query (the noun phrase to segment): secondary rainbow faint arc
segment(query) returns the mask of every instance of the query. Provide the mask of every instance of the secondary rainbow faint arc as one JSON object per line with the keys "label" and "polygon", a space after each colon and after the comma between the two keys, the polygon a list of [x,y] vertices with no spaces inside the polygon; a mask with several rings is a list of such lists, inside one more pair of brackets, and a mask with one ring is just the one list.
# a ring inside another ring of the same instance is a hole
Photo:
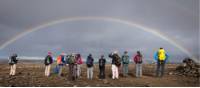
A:
{"label": "secondary rainbow faint arc", "polygon": [[154,29],[149,28],[139,24],[135,23],[131,21],[119,19],[118,18],[106,17],[72,17],[68,18],[64,18],[56,20],[51,21],[40,25],[39,26],[28,29],[25,31],[14,37],[7,41],[3,44],[0,46],[0,50],[1,50],[7,46],[11,44],[21,38],[35,31],[43,29],[49,26],[55,25],[60,23],[67,22],[75,21],[86,20],[100,20],[112,22],[115,22],[127,25],[133,27],[135,27],[142,30],[146,32],[148,32],[152,34],[157,36],[173,45],[189,56],[195,59],[196,60],[192,55],[192,54],[188,53],[190,52],[188,51],[180,45],[178,44],[173,40],[165,36],[160,32]]}

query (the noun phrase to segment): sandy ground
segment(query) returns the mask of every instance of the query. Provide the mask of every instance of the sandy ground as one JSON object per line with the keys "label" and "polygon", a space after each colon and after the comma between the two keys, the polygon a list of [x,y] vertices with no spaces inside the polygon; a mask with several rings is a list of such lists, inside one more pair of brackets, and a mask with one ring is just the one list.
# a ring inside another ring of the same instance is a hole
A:
{"label": "sandy ground", "polygon": [[[200,86],[199,83],[199,78],[189,77],[187,77],[172,75],[167,74],[171,71],[175,70],[177,64],[167,64],[166,67],[165,76],[161,78],[159,78],[155,77],[155,65],[153,64],[147,64],[143,65],[143,77],[141,78],[136,78],[135,75],[135,68],[133,63],[129,67],[129,76],[125,78],[121,74],[119,79],[115,80],[111,79],[111,65],[109,64],[106,65],[106,79],[104,80],[99,80],[98,77],[99,69],[98,71],[98,66],[95,66],[94,71],[94,79],[89,81],[86,77],[86,64],[82,65],[82,77],[75,81],[70,81],[67,79],[68,71],[68,67],[66,66],[64,67],[63,76],[64,77],[60,77],[53,73],[52,69],[51,68],[51,73],[52,73],[50,77],[45,77],[44,74],[44,65],[42,64],[35,64],[27,63],[25,64],[19,63],[17,67],[17,72],[16,76],[10,77],[9,76],[9,65],[7,64],[0,64],[0,86],[6,87],[9,86],[15,86],[22,87],[26,86],[35,87],[40,86],[49,87],[47,86],[55,87],[59,86],[60,87],[71,86],[69,87],[77,86],[86,87],[84,86],[93,87],[112,87],[116,86],[121,87],[125,86],[126,87],[143,87],[147,86],[160,87],[185,87],[189,86],[191,87]],[[56,65],[52,66],[53,67]]]}

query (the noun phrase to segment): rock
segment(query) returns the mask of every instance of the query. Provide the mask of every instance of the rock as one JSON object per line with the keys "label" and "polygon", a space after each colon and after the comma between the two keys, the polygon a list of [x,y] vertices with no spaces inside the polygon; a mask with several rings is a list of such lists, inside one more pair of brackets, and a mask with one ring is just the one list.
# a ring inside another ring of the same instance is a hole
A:
{"label": "rock", "polygon": [[100,85],[101,84],[96,84],[96,87],[99,87]]}
{"label": "rock", "polygon": [[169,75],[173,75],[174,73],[173,72],[169,72]]}
{"label": "rock", "polygon": [[108,84],[109,83],[108,80],[104,79],[106,80],[103,80],[104,85],[105,84]]}
{"label": "rock", "polygon": [[[200,77],[200,70],[199,72],[200,68],[200,65],[193,60],[189,58],[185,58],[183,61],[183,64],[179,66],[178,65],[175,71],[175,73],[178,73],[176,74],[175,75],[185,76],[196,77]],[[169,74],[171,74],[170,72]]]}
{"label": "rock", "polygon": [[90,85],[85,86],[88,87],[90,87]]}
{"label": "rock", "polygon": [[15,85],[9,85],[9,87],[15,87]]}

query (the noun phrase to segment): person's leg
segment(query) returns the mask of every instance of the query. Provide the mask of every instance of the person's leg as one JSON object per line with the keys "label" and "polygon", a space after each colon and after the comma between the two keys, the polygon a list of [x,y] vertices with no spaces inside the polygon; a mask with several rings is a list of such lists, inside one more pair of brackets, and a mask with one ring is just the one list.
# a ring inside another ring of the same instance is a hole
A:
{"label": "person's leg", "polygon": [[116,75],[117,80],[119,77],[119,67],[115,66],[115,69],[116,73],[115,71]]}
{"label": "person's leg", "polygon": [[160,73],[160,62],[158,60],[157,64],[156,73],[157,78],[158,77]]}
{"label": "person's leg", "polygon": [[139,68],[140,73],[139,76],[142,77],[142,64],[140,64],[140,70]]}
{"label": "person's leg", "polygon": [[75,81],[77,74],[76,75],[77,70],[76,65],[74,63],[73,65],[73,78]]}
{"label": "person's leg", "polygon": [[126,68],[124,63],[122,68],[123,74],[123,76],[126,76],[126,70],[125,72]]}
{"label": "person's leg", "polygon": [[103,66],[102,69],[102,79],[105,79],[105,66]]}
{"label": "person's leg", "polygon": [[12,75],[12,65],[10,65],[10,74],[8,75]]}
{"label": "person's leg", "polygon": [[80,74],[80,65],[77,65],[77,75],[79,78]]}
{"label": "person's leg", "polygon": [[68,77],[71,81],[72,79],[72,75],[73,73],[72,66],[73,65],[69,64],[69,73]]}
{"label": "person's leg", "polygon": [[99,66],[99,79],[102,79],[102,66]]}
{"label": "person's leg", "polygon": [[93,67],[91,67],[91,79],[93,79]]}
{"label": "person's leg", "polygon": [[164,61],[161,66],[161,78],[164,74],[164,69],[165,71],[164,67],[165,67]]}
{"label": "person's leg", "polygon": [[50,76],[50,71],[51,65],[48,65],[47,68],[47,76]]}
{"label": "person's leg", "polygon": [[115,76],[114,75],[114,65],[112,63],[111,67],[112,73],[112,78],[113,80]]}
{"label": "person's leg", "polygon": [[126,64],[126,76],[128,76],[128,64]]}
{"label": "person's leg", "polygon": [[58,75],[61,76],[62,72],[62,66],[63,65],[59,64],[59,71]]}
{"label": "person's leg", "polygon": [[78,69],[79,69],[78,73],[79,71],[79,78],[81,75],[81,66],[80,64]]}
{"label": "person's leg", "polygon": [[136,70],[135,75],[137,78],[139,73],[138,72],[139,68],[138,70],[138,64],[135,64],[135,68]]}
{"label": "person's leg", "polygon": [[89,80],[89,67],[87,67],[87,77]]}
{"label": "person's leg", "polygon": [[13,67],[13,74],[11,75],[15,75],[16,71],[16,64],[14,64]]}

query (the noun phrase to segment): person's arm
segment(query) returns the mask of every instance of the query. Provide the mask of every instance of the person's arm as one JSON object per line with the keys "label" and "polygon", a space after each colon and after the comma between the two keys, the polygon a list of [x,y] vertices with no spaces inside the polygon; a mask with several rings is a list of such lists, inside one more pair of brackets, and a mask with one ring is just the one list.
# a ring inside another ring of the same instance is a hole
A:
{"label": "person's arm", "polygon": [[154,60],[157,61],[158,61],[158,53],[157,51],[154,55]]}
{"label": "person's arm", "polygon": [[165,56],[166,54],[165,64],[168,60],[169,56],[166,52]]}
{"label": "person's arm", "polygon": [[133,60],[136,64],[136,56],[137,56],[136,54],[133,58]]}

